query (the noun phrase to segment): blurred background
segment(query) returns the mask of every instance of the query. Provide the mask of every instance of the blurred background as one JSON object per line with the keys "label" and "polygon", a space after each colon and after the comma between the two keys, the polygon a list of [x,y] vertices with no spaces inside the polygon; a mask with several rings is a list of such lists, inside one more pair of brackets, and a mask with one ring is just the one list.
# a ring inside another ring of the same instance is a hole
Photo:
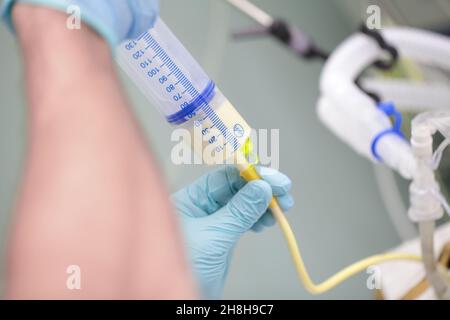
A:
{"label": "blurred background", "polygon": [[[416,230],[406,221],[407,184],[390,172],[363,159],[330,133],[318,120],[315,109],[322,61],[303,61],[269,38],[235,41],[230,36],[233,31],[253,25],[253,21],[221,0],[161,0],[161,16],[249,123],[255,128],[280,129],[280,168],[294,180],[293,191],[297,206],[288,214],[313,280],[320,281],[357,259],[398,245],[404,239],[414,237]],[[253,2],[274,16],[283,18],[310,34],[321,48],[330,51],[357,28],[365,17],[368,4],[379,4],[391,22],[419,27],[442,32],[450,32],[450,0],[417,0],[377,1],[349,0],[254,0]],[[26,111],[19,51],[12,35],[2,26],[0,30],[0,243],[1,250],[0,274],[3,274],[5,243],[16,191],[24,162],[26,139]],[[237,246],[223,298],[248,299],[313,299],[302,287],[298,280],[280,230],[275,227],[261,234],[247,234]],[[170,162],[170,151],[174,144],[170,139],[171,129],[137,89],[121,74],[134,108],[155,153],[170,190],[175,191],[211,169],[200,165],[176,166]],[[314,298],[333,299],[370,299],[375,294],[366,287],[367,274],[360,274],[328,293]]]}

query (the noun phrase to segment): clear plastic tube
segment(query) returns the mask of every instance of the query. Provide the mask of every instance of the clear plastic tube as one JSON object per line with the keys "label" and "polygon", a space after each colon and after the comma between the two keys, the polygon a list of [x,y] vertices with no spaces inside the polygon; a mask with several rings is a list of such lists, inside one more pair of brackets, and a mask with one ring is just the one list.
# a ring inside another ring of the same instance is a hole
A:
{"label": "clear plastic tube", "polygon": [[439,271],[435,255],[434,248],[434,235],[435,221],[427,221],[419,223],[419,228],[421,243],[422,258],[426,273],[428,281],[432,286],[438,298],[443,299],[450,299],[450,290],[449,283],[447,283]]}
{"label": "clear plastic tube", "polygon": [[[419,223],[419,228],[421,243],[423,261],[428,280],[438,297],[448,299],[450,298],[450,284],[439,271],[434,250],[434,231],[435,221],[442,217],[443,212],[442,207],[450,214],[450,208],[446,200],[439,190],[439,186],[436,181],[434,171],[438,166],[443,152],[445,148],[449,144],[450,132],[450,111],[435,111],[423,113],[414,118],[412,122],[412,133],[411,142],[413,150],[418,162],[418,170],[410,186],[410,201],[411,205],[408,213],[411,219]],[[432,137],[438,129],[446,138],[433,154],[433,141]]]}

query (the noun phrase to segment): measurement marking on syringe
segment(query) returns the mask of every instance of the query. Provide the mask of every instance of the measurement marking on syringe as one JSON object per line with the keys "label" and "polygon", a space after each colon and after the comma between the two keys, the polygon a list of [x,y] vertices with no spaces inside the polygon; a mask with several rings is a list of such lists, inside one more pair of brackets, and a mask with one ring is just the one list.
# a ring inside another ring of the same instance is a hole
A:
{"label": "measurement marking on syringe", "polygon": [[170,60],[171,59],[165,56],[160,53],[161,57],[160,56],[161,61],[170,65],[172,63],[174,63]]}
{"label": "measurement marking on syringe", "polygon": [[169,57],[155,40],[151,37],[150,38],[146,40],[150,43],[151,48],[155,50],[155,52],[160,58],[169,69],[176,77],[183,85],[187,90],[184,92],[188,92],[192,95],[190,96],[194,96],[196,95],[195,90],[192,85],[189,81],[181,71],[173,62],[170,57]]}
{"label": "measurement marking on syringe", "polygon": [[187,79],[182,79],[181,84],[186,88],[189,84]]}
{"label": "measurement marking on syringe", "polygon": [[[167,77],[174,75],[178,81],[174,84],[176,85],[181,84],[185,90],[181,94],[189,93],[194,100],[201,95],[186,76],[154,38],[148,33],[144,37],[144,39],[149,46],[154,52],[155,56],[153,58],[159,57],[163,64],[160,67],[166,66],[170,72]],[[229,142],[235,150],[239,147],[239,142],[236,138],[217,115],[205,100],[201,109],[205,112],[206,116],[202,121],[207,118],[211,119],[213,125],[211,127],[216,127],[227,141],[227,142],[222,145],[225,146]]]}
{"label": "measurement marking on syringe", "polygon": [[235,151],[239,146],[239,142],[232,134],[231,136],[229,131],[220,119],[213,110],[207,103],[202,109],[203,109],[208,117],[212,120],[213,124],[215,124],[220,131],[227,140],[229,142],[230,142],[234,149]]}
{"label": "measurement marking on syringe", "polygon": [[170,64],[170,66],[174,71],[174,75],[178,77],[179,76],[183,76],[182,72],[181,71],[176,65],[172,64]]}
{"label": "measurement marking on syringe", "polygon": [[145,37],[150,36],[148,32],[143,33],[141,36],[140,35],[137,39],[137,41],[138,41]]}

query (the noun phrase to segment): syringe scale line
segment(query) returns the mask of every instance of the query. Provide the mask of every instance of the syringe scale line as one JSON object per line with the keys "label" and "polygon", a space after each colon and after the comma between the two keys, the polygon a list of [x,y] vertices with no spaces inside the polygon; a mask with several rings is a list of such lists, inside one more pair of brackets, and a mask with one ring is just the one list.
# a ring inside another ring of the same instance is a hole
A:
{"label": "syringe scale line", "polygon": [[[235,150],[239,147],[239,143],[237,140],[223,123],[217,116],[214,111],[211,110],[212,113],[210,117],[212,119],[213,123],[216,122],[216,125],[219,130],[235,149]],[[209,105],[208,108],[210,109]]]}
{"label": "syringe scale line", "polygon": [[170,59],[170,58],[164,50],[160,47],[157,50],[157,51],[160,56],[161,60],[166,59]]}
{"label": "syringe scale line", "polygon": [[177,78],[184,75],[182,73],[181,71],[178,67],[174,66],[173,68],[174,70],[174,74],[176,78],[177,76]]}
{"label": "syringe scale line", "polygon": [[161,60],[166,63],[170,62],[172,60],[167,56],[166,56],[161,59]]}
{"label": "syringe scale line", "polygon": [[143,40],[145,44],[149,45],[151,48],[153,46],[153,42],[152,42],[147,39],[145,39]]}
{"label": "syringe scale line", "polygon": [[155,49],[155,56],[154,54],[153,59],[156,59],[161,53],[159,50],[161,49],[157,49],[156,51]]}
{"label": "syringe scale line", "polygon": [[157,47],[158,46],[154,43],[150,42],[149,44],[152,50],[155,51],[156,51]]}
{"label": "syringe scale line", "polygon": [[214,118],[212,118],[214,122],[217,122],[217,126],[220,130],[224,130],[226,129],[219,121],[218,123],[218,119],[213,117]]}
{"label": "syringe scale line", "polygon": [[219,128],[223,128],[225,127],[218,117],[213,113],[212,112],[210,116],[213,121],[216,121]]}
{"label": "syringe scale line", "polygon": [[183,86],[186,90],[192,97],[192,98],[196,98],[198,96],[198,92],[197,94],[194,88],[193,90],[192,84],[189,82],[183,85]]}
{"label": "syringe scale line", "polygon": [[146,42],[154,49],[156,49],[158,46],[158,44],[150,39],[147,39]]}
{"label": "syringe scale line", "polygon": [[148,35],[150,34],[147,32],[145,32],[139,36],[136,40],[137,41],[141,40],[143,38]]}
{"label": "syringe scale line", "polygon": [[228,129],[226,127],[220,119],[221,118],[218,118],[216,114],[207,103],[204,107],[204,109],[205,113],[209,116],[212,121],[222,133],[225,136],[227,136]]}
{"label": "syringe scale line", "polygon": [[187,90],[188,86],[192,85],[191,84],[186,78],[184,78],[181,83]]}
{"label": "syringe scale line", "polygon": [[168,70],[174,73],[175,72],[177,68],[176,67],[173,63],[173,62],[169,60],[169,61],[163,63],[167,66]]}
{"label": "syringe scale line", "polygon": [[175,76],[180,76],[181,72],[181,70],[173,63],[169,63],[169,67],[171,71],[172,70],[173,71]]}
{"label": "syringe scale line", "polygon": [[218,126],[221,127],[225,127],[222,122],[212,110],[211,113],[210,117],[214,120],[218,122]]}
{"label": "syringe scale line", "polygon": [[152,36],[148,33],[147,34],[144,39],[146,41],[153,43],[157,45],[157,43]]}

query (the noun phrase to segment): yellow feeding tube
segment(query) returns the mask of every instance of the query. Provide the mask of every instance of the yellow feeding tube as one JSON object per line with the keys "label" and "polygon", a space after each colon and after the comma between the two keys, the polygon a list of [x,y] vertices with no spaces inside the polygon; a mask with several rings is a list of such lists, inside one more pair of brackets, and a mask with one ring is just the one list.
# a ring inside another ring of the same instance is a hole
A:
{"label": "yellow feeding tube", "polygon": [[[320,294],[330,290],[352,276],[360,272],[365,270],[369,267],[383,262],[395,260],[402,260],[421,261],[421,257],[412,254],[404,253],[389,253],[374,255],[354,263],[348,266],[321,283],[315,284],[310,277],[307,271],[298,246],[297,241],[289,223],[278,203],[275,197],[273,197],[269,206],[274,217],[281,229],[287,242],[289,251],[291,255],[300,280],[308,292],[312,294]],[[246,151],[237,152],[237,163],[236,165],[239,170],[242,177],[247,181],[249,181],[261,179],[254,165],[247,162]],[[249,147],[246,146],[247,152]]]}

